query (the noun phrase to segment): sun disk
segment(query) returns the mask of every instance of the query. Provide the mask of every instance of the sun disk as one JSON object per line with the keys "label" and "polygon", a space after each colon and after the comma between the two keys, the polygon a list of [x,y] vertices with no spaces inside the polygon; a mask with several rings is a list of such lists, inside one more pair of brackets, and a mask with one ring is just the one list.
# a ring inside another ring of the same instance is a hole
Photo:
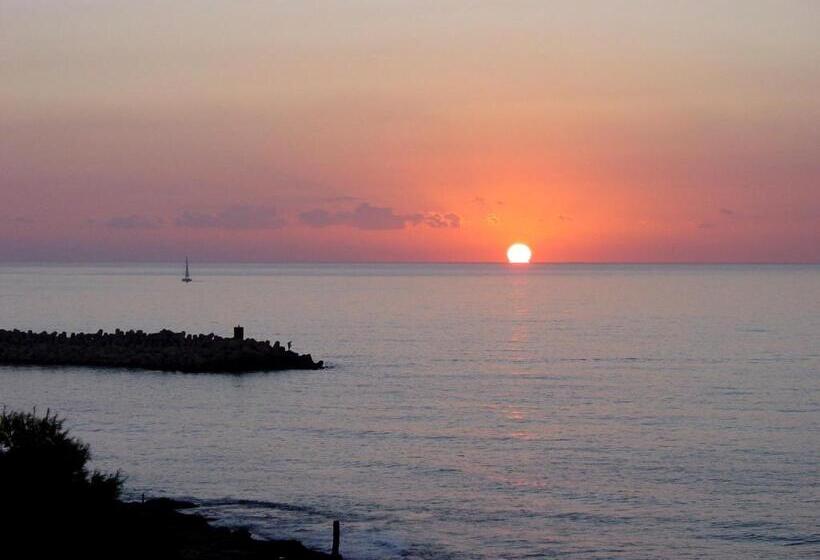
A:
{"label": "sun disk", "polygon": [[530,262],[532,255],[531,249],[526,245],[522,243],[515,243],[508,248],[507,253],[508,262],[514,264],[525,264]]}

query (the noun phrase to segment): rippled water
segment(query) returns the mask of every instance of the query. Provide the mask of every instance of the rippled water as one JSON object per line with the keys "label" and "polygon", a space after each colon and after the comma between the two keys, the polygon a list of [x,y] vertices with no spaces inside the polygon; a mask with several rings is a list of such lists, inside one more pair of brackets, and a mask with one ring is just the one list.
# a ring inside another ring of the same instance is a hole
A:
{"label": "rippled water", "polygon": [[76,434],[91,443],[97,465],[126,472],[130,495],[193,496],[224,523],[249,525],[260,535],[297,538],[318,547],[329,548],[331,519],[343,520],[342,551],[349,558],[808,558],[820,556],[820,392],[820,266],[615,266],[353,265],[193,266],[194,283],[182,285],[178,266],[0,266],[0,327],[41,330],[172,329],[227,334],[235,323],[243,324],[249,337],[287,341],[334,366],[326,371],[224,376],[82,369],[0,368],[0,402],[12,408],[49,407],[67,418]]}

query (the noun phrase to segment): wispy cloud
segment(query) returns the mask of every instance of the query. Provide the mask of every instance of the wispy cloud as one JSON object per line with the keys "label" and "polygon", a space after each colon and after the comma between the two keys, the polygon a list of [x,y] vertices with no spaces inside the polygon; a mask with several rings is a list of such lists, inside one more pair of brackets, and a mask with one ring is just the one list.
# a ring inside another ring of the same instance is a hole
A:
{"label": "wispy cloud", "polygon": [[323,209],[312,209],[299,214],[300,222],[311,227],[320,228],[332,226],[346,226],[364,230],[393,230],[402,229],[409,225],[417,225],[422,224],[435,228],[458,228],[460,224],[460,217],[453,213],[421,213],[399,214],[389,207],[380,207],[362,203],[352,210],[330,211]]}
{"label": "wispy cloud", "polygon": [[142,215],[132,214],[130,215],[112,217],[104,222],[107,227],[118,229],[155,229],[159,227],[164,223],[162,219],[158,217]]}
{"label": "wispy cloud", "polygon": [[347,195],[337,195],[335,196],[326,197],[325,201],[336,204],[337,203],[350,203],[357,202],[361,201],[361,198],[355,196]]}
{"label": "wispy cloud", "polygon": [[273,229],[282,227],[286,222],[273,207],[242,205],[235,205],[214,213],[209,213],[186,210],[179,215],[175,222],[177,226],[193,228],[218,228],[236,230],[263,229]]}
{"label": "wispy cloud", "polygon": [[447,213],[442,215],[438,213],[430,213],[423,216],[421,220],[423,223],[431,227],[438,228],[456,228],[460,227],[460,217],[453,213]]}

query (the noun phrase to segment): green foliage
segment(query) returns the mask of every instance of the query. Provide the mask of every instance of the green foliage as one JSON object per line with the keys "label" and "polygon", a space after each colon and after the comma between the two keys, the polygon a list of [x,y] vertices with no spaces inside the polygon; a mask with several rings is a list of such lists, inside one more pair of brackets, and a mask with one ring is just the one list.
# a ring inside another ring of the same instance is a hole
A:
{"label": "green foliage", "polygon": [[108,474],[90,470],[87,465],[90,455],[88,445],[70,436],[61,419],[47,411],[44,416],[38,416],[35,410],[31,413],[11,412],[4,409],[0,415],[0,492],[6,503],[29,504],[56,504],[62,507],[84,507],[116,502],[124,482],[120,473]]}

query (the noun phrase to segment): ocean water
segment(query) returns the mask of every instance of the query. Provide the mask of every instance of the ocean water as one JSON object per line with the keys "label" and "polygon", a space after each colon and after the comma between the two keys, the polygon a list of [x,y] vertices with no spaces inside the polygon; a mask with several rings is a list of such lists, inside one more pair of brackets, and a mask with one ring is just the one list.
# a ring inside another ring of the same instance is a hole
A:
{"label": "ocean water", "polygon": [[49,408],[65,417],[74,434],[90,443],[98,468],[124,470],[129,495],[192,497],[220,523],[249,526],[259,536],[297,538],[316,548],[329,549],[332,519],[342,521],[342,552],[350,559],[675,558],[767,559],[820,557],[820,266],[328,265],[192,265],[193,283],[180,283],[181,267],[164,265],[0,266],[0,327],[56,331],[164,328],[229,335],[234,324],[243,324],[249,337],[286,341],[330,364],[329,370],[231,376],[72,368],[0,367],[0,403],[14,409]]}

